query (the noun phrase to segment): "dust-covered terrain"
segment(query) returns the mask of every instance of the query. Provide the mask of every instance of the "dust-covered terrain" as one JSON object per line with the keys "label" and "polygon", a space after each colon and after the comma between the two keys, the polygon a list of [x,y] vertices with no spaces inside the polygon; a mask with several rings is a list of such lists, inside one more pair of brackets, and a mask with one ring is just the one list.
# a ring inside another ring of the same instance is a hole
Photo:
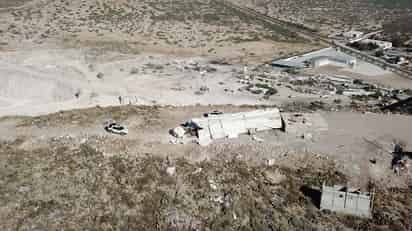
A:
{"label": "dust-covered terrain", "polygon": [[[255,104],[256,97],[237,91],[241,84],[237,83],[237,78],[242,71],[245,64],[268,62],[275,56],[296,54],[317,48],[321,45],[306,41],[286,28],[266,23],[231,9],[227,9],[218,1],[197,1],[193,0],[169,1],[43,1],[33,0],[12,6],[4,5],[8,2],[3,0],[3,8],[0,13],[0,73],[3,77],[0,89],[0,115],[24,114],[29,115],[45,114],[60,110],[96,106],[132,104],[149,105],[158,104],[167,105],[220,104]],[[220,96],[211,99],[210,95]]]}
{"label": "dust-covered terrain", "polygon": [[[361,60],[356,67],[283,68],[270,65],[273,59],[297,56],[322,48],[322,44],[279,24],[251,16],[226,5],[220,0],[138,0],[27,0],[12,1],[0,0],[0,230],[264,230],[412,230],[410,219],[412,212],[412,176],[410,160],[399,159],[398,154],[412,150],[412,106],[407,104],[412,98],[412,81]],[[312,1],[239,1],[239,5],[253,7],[272,16],[307,26],[315,25],[314,29],[323,32],[333,27],[343,29],[357,19],[368,17],[371,28],[394,17],[395,12],[405,12],[397,7],[388,10],[388,17],[381,18],[383,5],[375,10],[362,1],[322,2],[318,5]],[[193,130],[193,118],[269,109],[277,112],[279,128],[261,131],[253,127],[236,137],[213,138],[209,145],[201,145],[198,131]],[[319,209],[322,184],[342,185],[373,194],[371,215],[368,219]],[[182,138],[173,132],[179,128],[184,130]],[[317,12],[327,12],[326,17],[317,17]],[[402,109],[395,105],[406,102]]]}
{"label": "dust-covered terrain", "polygon": [[[245,74],[243,66],[238,64],[221,63],[220,59],[207,59],[199,57],[184,58],[173,55],[151,54],[131,55],[96,49],[81,51],[74,49],[37,49],[32,51],[6,52],[0,53],[0,72],[4,73],[0,87],[0,115],[34,115],[45,114],[62,110],[95,106],[122,105],[185,105],[232,104],[236,105],[249,104],[276,104],[287,100],[292,91],[285,87],[278,89],[280,95],[267,99],[262,99],[263,94],[254,94],[245,89],[249,84],[240,81]],[[297,97],[311,99],[318,97],[297,93],[293,93]],[[272,75],[278,75],[279,71],[268,69]]]}

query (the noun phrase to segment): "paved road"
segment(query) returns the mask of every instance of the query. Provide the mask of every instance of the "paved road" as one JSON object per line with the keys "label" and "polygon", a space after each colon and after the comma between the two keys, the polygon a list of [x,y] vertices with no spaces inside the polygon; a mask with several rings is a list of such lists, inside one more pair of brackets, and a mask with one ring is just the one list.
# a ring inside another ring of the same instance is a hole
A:
{"label": "paved road", "polygon": [[343,52],[347,53],[367,62],[377,65],[387,70],[394,72],[400,76],[405,78],[412,79],[412,71],[405,70],[396,65],[390,64],[383,60],[370,55],[364,53],[360,51],[347,46],[346,45],[324,37],[318,34],[303,26],[292,23],[268,16],[261,13],[253,9],[246,7],[241,7],[230,2],[226,0],[221,1],[216,1],[216,3],[251,16],[252,16],[268,23],[284,26],[289,30],[297,34],[306,39],[319,42],[322,45],[328,46],[332,46],[338,48]]}

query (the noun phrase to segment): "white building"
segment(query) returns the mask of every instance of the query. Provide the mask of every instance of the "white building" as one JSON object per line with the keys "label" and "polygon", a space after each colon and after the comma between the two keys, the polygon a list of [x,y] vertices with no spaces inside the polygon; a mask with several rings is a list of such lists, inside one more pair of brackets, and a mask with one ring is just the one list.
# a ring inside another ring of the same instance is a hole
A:
{"label": "white building", "polygon": [[272,62],[273,66],[281,67],[296,68],[306,68],[310,67],[315,68],[327,65],[332,65],[340,67],[354,67],[357,63],[356,58],[352,56],[346,54],[334,48],[330,47],[316,51],[305,54],[284,59],[276,60]]}
{"label": "white building", "polygon": [[365,39],[360,41],[362,43],[371,43],[376,45],[380,48],[386,50],[384,49],[388,49],[392,48],[392,42],[377,40],[369,39]]}

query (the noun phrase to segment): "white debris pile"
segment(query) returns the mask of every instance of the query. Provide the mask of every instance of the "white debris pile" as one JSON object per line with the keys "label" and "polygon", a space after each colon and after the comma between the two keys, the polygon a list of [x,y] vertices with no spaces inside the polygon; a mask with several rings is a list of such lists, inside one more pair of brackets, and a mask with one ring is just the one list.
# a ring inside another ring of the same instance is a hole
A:
{"label": "white debris pile", "polygon": [[174,137],[179,138],[183,138],[186,132],[184,128],[182,126],[178,126],[180,127],[177,127],[173,129],[172,130],[171,132]]}
{"label": "white debris pile", "polygon": [[176,172],[176,167],[174,166],[170,166],[172,167],[167,167],[166,172],[169,176],[174,176]]}

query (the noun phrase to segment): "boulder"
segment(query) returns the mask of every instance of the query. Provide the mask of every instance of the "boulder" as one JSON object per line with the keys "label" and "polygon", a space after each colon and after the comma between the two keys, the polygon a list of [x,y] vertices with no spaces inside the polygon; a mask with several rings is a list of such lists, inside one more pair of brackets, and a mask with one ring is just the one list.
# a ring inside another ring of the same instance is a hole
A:
{"label": "boulder", "polygon": [[275,185],[280,183],[285,180],[286,180],[286,176],[281,173],[277,168],[275,171],[271,170],[267,170],[263,172],[263,177],[264,175],[265,180],[267,183]]}

